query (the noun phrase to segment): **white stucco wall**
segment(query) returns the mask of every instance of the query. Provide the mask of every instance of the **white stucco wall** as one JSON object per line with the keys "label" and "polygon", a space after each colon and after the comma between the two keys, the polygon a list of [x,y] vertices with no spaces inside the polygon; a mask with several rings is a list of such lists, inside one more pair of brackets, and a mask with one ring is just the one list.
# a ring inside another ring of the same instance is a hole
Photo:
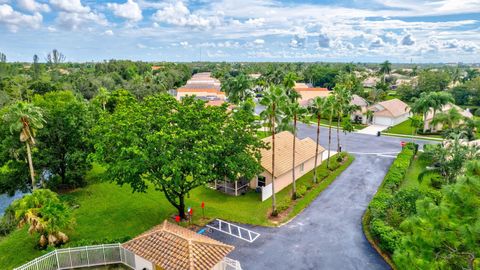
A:
{"label": "white stucco wall", "polygon": [[149,261],[137,255],[135,255],[135,270],[145,270],[143,269],[150,270],[155,270],[154,265]]}

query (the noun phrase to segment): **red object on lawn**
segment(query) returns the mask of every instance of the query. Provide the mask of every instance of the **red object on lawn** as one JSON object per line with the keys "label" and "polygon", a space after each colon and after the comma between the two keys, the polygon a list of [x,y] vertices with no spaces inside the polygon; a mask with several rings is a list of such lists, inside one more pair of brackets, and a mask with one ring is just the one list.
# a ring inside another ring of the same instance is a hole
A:
{"label": "red object on lawn", "polygon": [[175,220],[178,224],[180,221],[180,216],[176,215],[178,216],[175,216]]}
{"label": "red object on lawn", "polygon": [[205,203],[203,201],[201,204],[201,208],[203,209],[205,207]]}
{"label": "red object on lawn", "polygon": [[189,210],[189,214],[192,215],[193,215],[193,208],[190,208]]}
{"label": "red object on lawn", "polygon": [[401,144],[401,145],[403,148],[406,144],[407,143],[402,141]]}

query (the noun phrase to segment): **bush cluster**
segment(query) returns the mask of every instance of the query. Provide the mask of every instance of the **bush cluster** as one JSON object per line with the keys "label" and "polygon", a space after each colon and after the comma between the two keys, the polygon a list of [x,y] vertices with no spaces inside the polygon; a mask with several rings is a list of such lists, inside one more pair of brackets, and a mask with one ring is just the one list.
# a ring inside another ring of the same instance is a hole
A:
{"label": "bush cluster", "polygon": [[418,146],[414,144],[408,143],[402,150],[392,164],[384,179],[382,186],[370,203],[368,208],[370,212],[370,220],[367,221],[368,227],[381,249],[392,254],[399,242],[402,233],[395,228],[407,217],[415,212],[415,201],[422,195],[420,191],[409,189],[403,190],[396,192],[400,186],[412,162],[417,150]]}

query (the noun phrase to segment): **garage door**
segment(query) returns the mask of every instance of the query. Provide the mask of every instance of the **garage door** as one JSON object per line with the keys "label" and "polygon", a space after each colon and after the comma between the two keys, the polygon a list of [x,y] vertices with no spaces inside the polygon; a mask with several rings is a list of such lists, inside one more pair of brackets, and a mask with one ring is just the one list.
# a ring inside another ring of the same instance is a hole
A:
{"label": "garage door", "polygon": [[392,123],[391,118],[385,117],[374,117],[373,122],[374,124],[379,125],[389,126],[393,124]]}

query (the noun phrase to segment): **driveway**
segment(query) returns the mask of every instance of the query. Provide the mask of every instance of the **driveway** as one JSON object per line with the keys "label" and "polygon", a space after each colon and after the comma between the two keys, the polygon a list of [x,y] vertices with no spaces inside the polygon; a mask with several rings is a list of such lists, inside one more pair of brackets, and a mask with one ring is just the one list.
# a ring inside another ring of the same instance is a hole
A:
{"label": "driveway", "polygon": [[[353,133],[347,135],[340,133],[342,147],[355,155],[356,160],[325,190],[313,201],[311,205],[286,225],[276,228],[270,228],[258,226],[241,225],[261,234],[257,240],[251,243],[214,231],[209,236],[237,247],[228,257],[240,261],[243,269],[343,269],[389,269],[389,267],[370,245],[364,236],[361,223],[361,219],[367,206],[383,179],[396,154],[401,150],[400,142],[405,139],[389,137],[376,137],[369,135]],[[304,138],[308,136],[315,140],[316,127],[299,124],[299,137]],[[321,145],[326,146],[328,138],[328,128],[321,128]],[[336,131],[332,130],[333,136],[332,149],[336,149]]]}
{"label": "driveway", "polygon": [[373,125],[373,124],[365,128],[358,131],[357,132],[357,133],[364,134],[373,135],[377,135],[377,133],[382,131],[388,129],[389,126],[379,125]]}

